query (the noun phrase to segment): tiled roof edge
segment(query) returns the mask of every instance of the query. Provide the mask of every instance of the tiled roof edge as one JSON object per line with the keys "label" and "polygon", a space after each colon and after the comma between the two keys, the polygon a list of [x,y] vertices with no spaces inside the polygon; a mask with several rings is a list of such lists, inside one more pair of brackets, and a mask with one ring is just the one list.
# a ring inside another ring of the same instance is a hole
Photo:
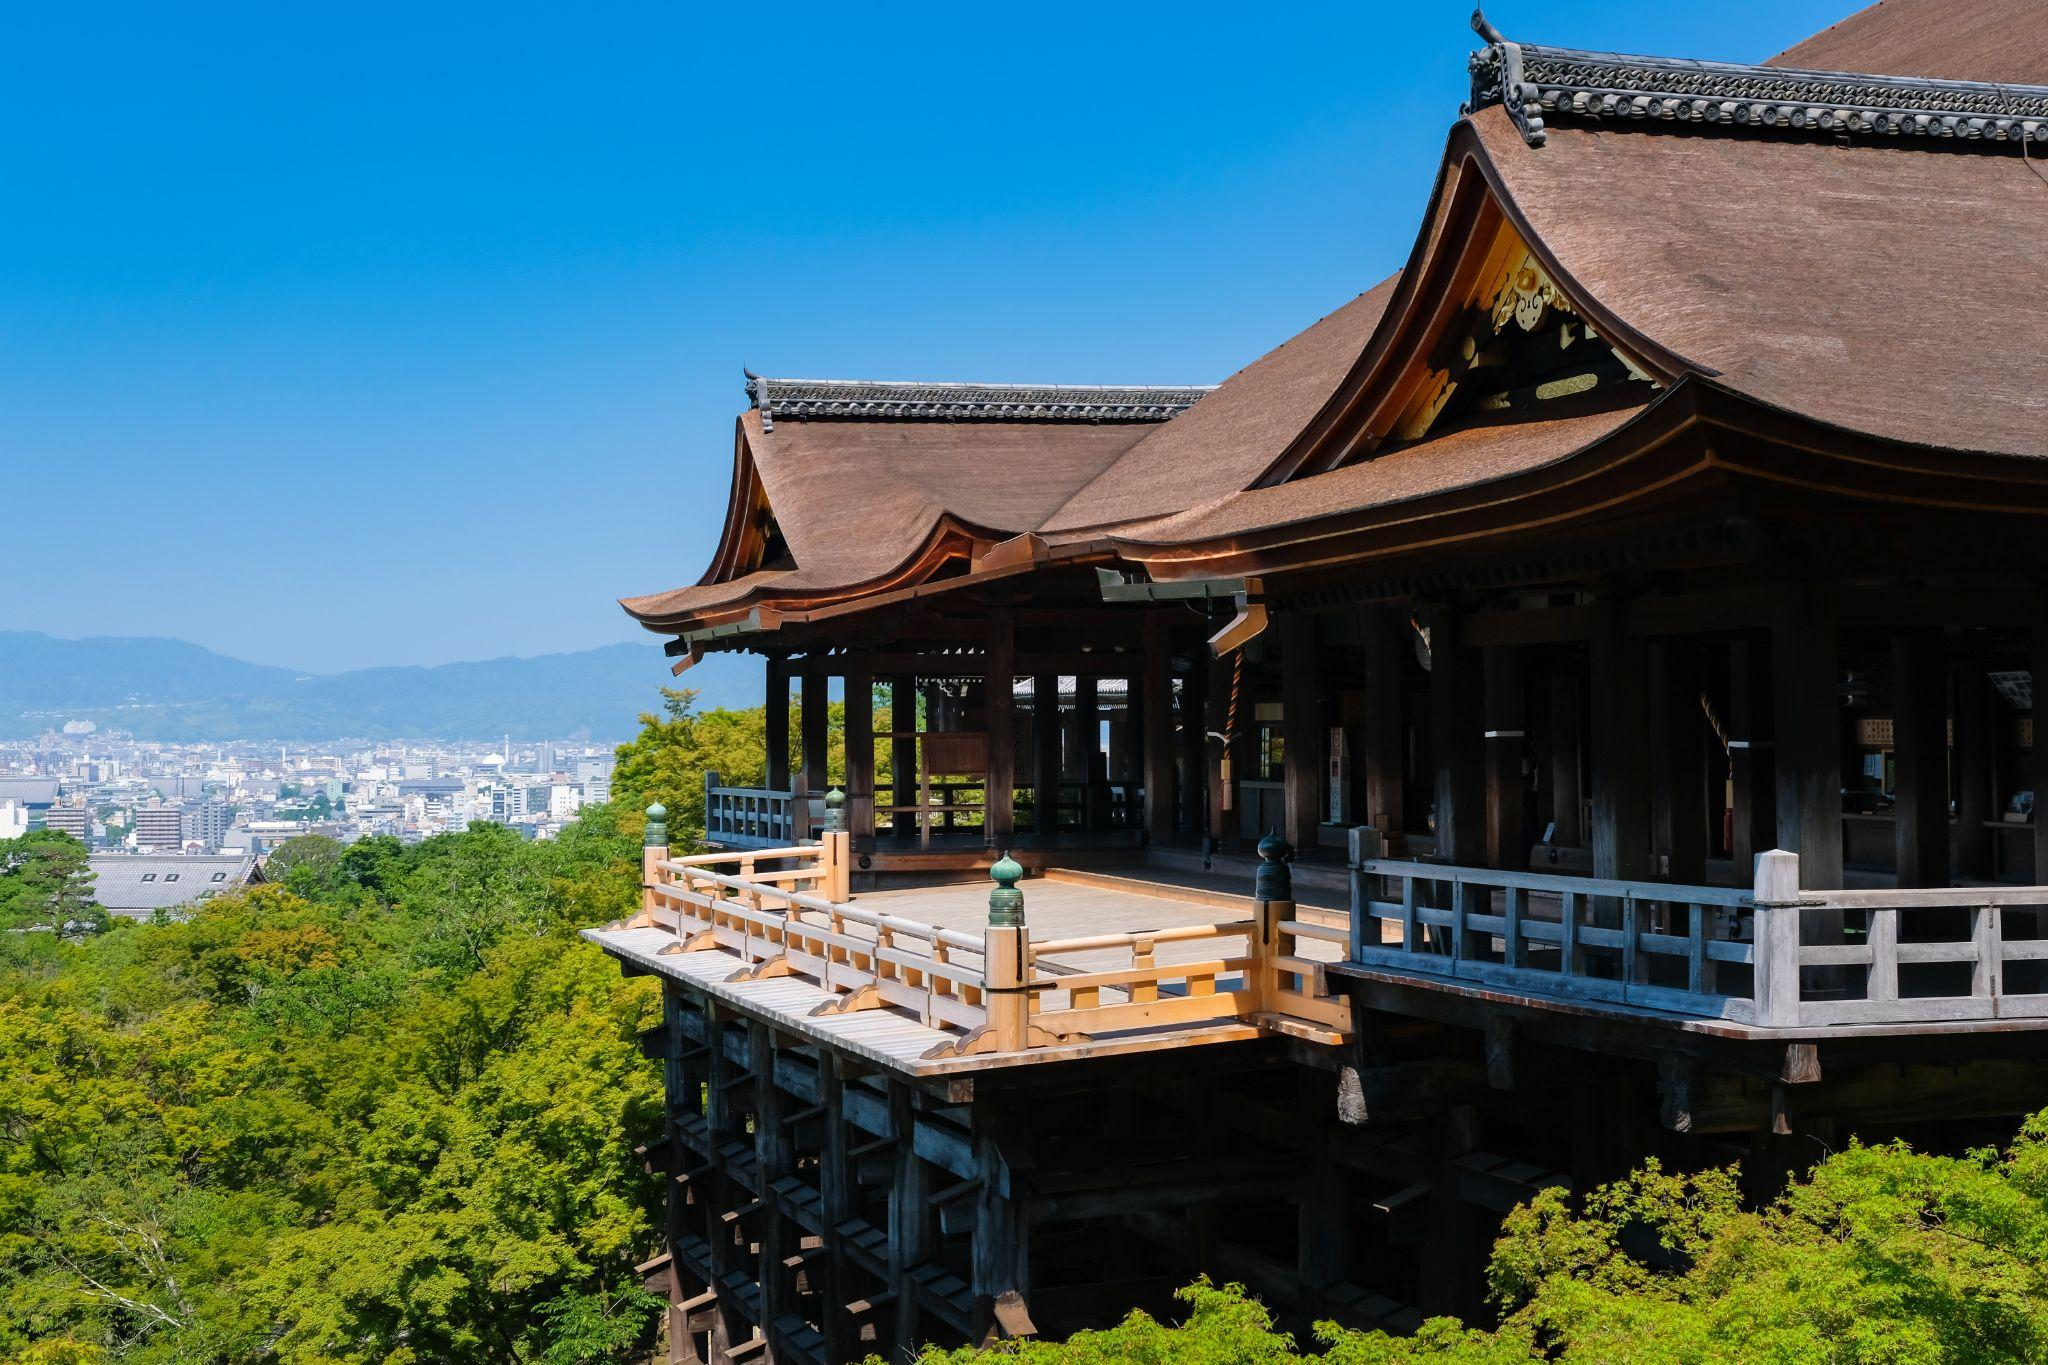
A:
{"label": "tiled roof edge", "polygon": [[1471,56],[1472,92],[1466,110],[1502,104],[1532,147],[1544,144],[1546,117],[1608,121],[1671,121],[1794,133],[1860,133],[2024,145],[2048,141],[2048,87],[1772,67],[1585,51],[1511,42],[1475,11],[1472,26],[1489,44]]}
{"label": "tiled roof edge", "polygon": [[948,419],[1035,422],[1077,422],[1164,421],[1186,411],[1213,386],[1121,386],[777,379],[747,373],[746,389],[751,405],[763,413],[764,422],[779,418]]}

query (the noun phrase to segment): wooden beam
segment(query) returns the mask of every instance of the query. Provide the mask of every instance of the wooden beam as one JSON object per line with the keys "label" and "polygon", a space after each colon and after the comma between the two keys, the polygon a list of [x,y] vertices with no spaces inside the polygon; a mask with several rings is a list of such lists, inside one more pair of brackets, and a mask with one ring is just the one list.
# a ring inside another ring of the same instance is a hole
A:
{"label": "wooden beam", "polygon": [[1406,659],[1412,655],[1413,634],[1403,613],[1396,609],[1375,606],[1367,610],[1364,619],[1368,698],[1361,756],[1366,776],[1367,808],[1362,817],[1388,835],[1399,834],[1405,828],[1406,726]]}
{"label": "wooden beam", "polygon": [[1437,613],[1431,624],[1430,699],[1433,753],[1436,765],[1436,849],[1438,856],[1455,865],[1474,865],[1486,857],[1486,824],[1482,790],[1483,702],[1480,658],[1462,642],[1462,623],[1454,612]]}
{"label": "wooden beam", "polygon": [[1206,732],[1209,708],[1208,697],[1212,668],[1207,656],[1197,655],[1184,678],[1179,711],[1179,778],[1178,825],[1185,835],[1199,835],[1206,831],[1210,778]]}
{"label": "wooden beam", "polygon": [[2027,776],[2037,801],[2033,822],[2034,884],[2048,884],[2048,809],[2043,809],[2041,794],[2048,793],[2048,624],[2034,624],[2029,637],[2031,675],[2040,682],[2034,693],[2032,710],[2033,742],[2026,761]]}
{"label": "wooden beam", "polygon": [[875,832],[875,755],[873,727],[873,675],[864,652],[848,654],[845,667],[845,719],[843,735],[848,800],[846,805],[847,827],[857,848],[868,848]]}
{"label": "wooden beam", "polygon": [[1703,673],[1701,653],[1692,640],[1665,637],[1650,643],[1657,710],[1654,752],[1657,756],[1653,784],[1658,791],[1659,839],[1665,859],[1659,874],[1681,884],[1696,885],[1705,882],[1708,847],[1708,730],[1700,699]]}
{"label": "wooden beam", "polygon": [[1955,721],[1957,870],[1963,877],[1985,881],[1994,877],[1993,832],[1987,825],[1999,818],[1996,770],[1996,698],[1989,684],[1980,642],[1970,637],[1953,665],[1950,686]]}
{"label": "wooden beam", "polygon": [[[908,805],[910,794],[917,790],[917,742],[913,736],[918,729],[918,698],[916,678],[912,673],[896,673],[891,677],[891,744],[892,805]],[[907,814],[891,814],[892,835],[911,836],[915,834],[914,817]]]}
{"label": "wooden beam", "polygon": [[1322,696],[1319,673],[1316,618],[1306,612],[1290,611],[1280,616],[1281,663],[1283,674],[1283,790],[1287,838],[1300,850],[1315,847],[1321,822],[1324,751]]}

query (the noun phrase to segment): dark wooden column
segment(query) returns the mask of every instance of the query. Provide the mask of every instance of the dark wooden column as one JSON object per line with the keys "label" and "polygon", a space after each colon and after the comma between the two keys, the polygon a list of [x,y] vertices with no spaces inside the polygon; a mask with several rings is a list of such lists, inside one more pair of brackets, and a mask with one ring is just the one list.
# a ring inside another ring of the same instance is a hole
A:
{"label": "dark wooden column", "polygon": [[1059,791],[1061,742],[1059,727],[1059,679],[1057,675],[1039,674],[1033,679],[1033,761],[1034,833],[1041,845],[1056,833]]}
{"label": "dark wooden column", "polygon": [[1527,826],[1522,760],[1527,742],[1521,647],[1513,645],[1495,645],[1483,650],[1484,768],[1488,867],[1525,871],[1532,838]]}
{"label": "dark wooden column", "polygon": [[1649,643],[1656,712],[1652,751],[1656,761],[1651,778],[1658,824],[1657,844],[1665,858],[1658,874],[1678,883],[1694,885],[1704,883],[1708,838],[1707,813],[1707,728],[1700,704],[1701,659],[1692,641],[1662,637]]}
{"label": "dark wooden column", "polygon": [[[918,728],[918,695],[915,676],[907,674],[894,676],[891,683],[891,757],[892,805],[902,806],[914,804],[919,790],[917,775],[917,741],[910,737]],[[899,812],[891,816],[891,833],[912,838],[916,833],[915,821],[908,813]]]}
{"label": "dark wooden column", "polygon": [[856,653],[848,655],[845,673],[845,709],[844,738],[847,787],[847,827],[859,847],[870,846],[875,830],[874,745],[873,724],[873,672],[866,655]]}
{"label": "dark wooden column", "polygon": [[1198,656],[1191,664],[1183,681],[1179,712],[1179,829],[1187,836],[1198,837],[1206,831],[1210,781],[1206,735],[1210,673],[1206,660]]}
{"label": "dark wooden column", "polygon": [[1142,693],[1142,729],[1144,800],[1144,830],[1149,841],[1169,841],[1173,833],[1174,757],[1172,746],[1172,671],[1165,623],[1156,614],[1146,618],[1143,631],[1144,661],[1142,677],[1134,680],[1133,694]]}
{"label": "dark wooden column", "polygon": [[2032,708],[2033,743],[2026,757],[2027,782],[2035,794],[2033,821],[2034,866],[2032,884],[2048,886],[2048,624],[2035,624],[2030,631],[2030,669],[2034,680]]}
{"label": "dark wooden column", "polygon": [[1808,889],[1835,889],[1842,886],[1840,631],[1839,610],[1833,592],[1823,587],[1793,586],[1782,592],[1772,639],[1776,751],[1777,845],[1799,855],[1801,886]]}
{"label": "dark wooden column", "polygon": [[1436,763],[1436,852],[1448,862],[1458,865],[1482,864],[1486,856],[1486,822],[1482,791],[1483,743],[1483,696],[1481,658],[1460,641],[1461,622],[1455,613],[1445,611],[1434,616],[1431,628],[1430,701],[1433,751]]}
{"label": "dark wooden column", "polygon": [[764,706],[765,788],[774,791],[789,791],[790,773],[789,740],[789,669],[785,658],[770,655],[766,661],[766,682]]}
{"label": "dark wooden column", "polygon": [[986,808],[984,822],[986,841],[990,847],[1007,847],[1014,835],[1013,813],[1016,751],[1014,708],[1015,643],[1012,621],[1008,611],[992,612],[989,624],[985,706],[987,721],[988,771],[985,788]]}
{"label": "dark wooden column", "polygon": [[1987,823],[1998,818],[1995,760],[1996,699],[1989,683],[1980,643],[1972,638],[1954,664],[1950,682],[1955,720],[1956,767],[1957,871],[1964,877],[1987,881],[1995,875],[1991,829]]}
{"label": "dark wooden column", "polygon": [[1101,751],[1101,726],[1098,699],[1098,678],[1093,675],[1077,676],[1075,702],[1072,720],[1072,745],[1067,762],[1075,777],[1083,783],[1080,824],[1084,831],[1098,832],[1106,828],[1108,815],[1107,770]]}
{"label": "dark wooden column", "polygon": [[[1206,831],[1211,838],[1223,839],[1235,836],[1232,820],[1236,813],[1235,793],[1232,789],[1237,775],[1235,754],[1230,736],[1233,681],[1239,656],[1232,654],[1205,661],[1209,682],[1206,698],[1206,732],[1203,737],[1202,749],[1207,776]],[[1225,780],[1225,757],[1230,759],[1230,781]]]}
{"label": "dark wooden column", "polygon": [[1389,835],[1401,833],[1405,824],[1406,729],[1405,724],[1405,660],[1412,648],[1412,633],[1403,613],[1394,608],[1376,607],[1367,610],[1364,620],[1367,662],[1367,712],[1363,729],[1363,752],[1358,756],[1365,770],[1367,798],[1364,820]]}
{"label": "dark wooden column", "polygon": [[1903,887],[1940,887],[1949,885],[1949,813],[1947,758],[1947,699],[1942,636],[1940,630],[1920,629],[1895,633],[1890,644],[1896,778],[1895,830],[1897,886]]}
{"label": "dark wooden column", "polygon": [[1315,616],[1292,610],[1280,616],[1280,627],[1283,680],[1283,791],[1287,837],[1297,849],[1315,848],[1319,835],[1323,765],[1322,702]]}
{"label": "dark wooden column", "polygon": [[1731,641],[1729,653],[1728,763],[1733,785],[1731,855],[1734,885],[1747,885],[1753,882],[1755,856],[1776,846],[1773,714],[1767,639],[1744,637]]}
{"label": "dark wooden column", "polygon": [[1554,825],[1553,840],[1560,847],[1583,847],[1586,841],[1582,773],[1581,679],[1576,664],[1576,657],[1553,651],[1549,673],[1548,764],[1550,799],[1549,821]]}
{"label": "dark wooden column", "polygon": [[829,790],[828,743],[829,723],[827,662],[821,654],[812,654],[804,659],[801,676],[800,755],[803,790],[813,796],[820,796]]}
{"label": "dark wooden column", "polygon": [[1623,635],[1618,602],[1604,601],[1593,609],[1590,654],[1591,845],[1595,876],[1608,879],[1641,880],[1650,876],[1649,716],[1645,650],[1642,639]]}

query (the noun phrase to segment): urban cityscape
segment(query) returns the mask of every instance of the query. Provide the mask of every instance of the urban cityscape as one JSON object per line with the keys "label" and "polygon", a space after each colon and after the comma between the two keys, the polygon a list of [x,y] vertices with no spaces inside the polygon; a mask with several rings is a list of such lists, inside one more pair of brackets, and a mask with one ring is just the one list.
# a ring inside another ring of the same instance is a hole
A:
{"label": "urban cityscape", "polygon": [[139,918],[178,911],[259,878],[266,855],[288,840],[315,834],[347,844],[369,836],[390,836],[407,843],[466,830],[474,822],[502,823],[530,840],[551,839],[587,805],[609,800],[613,750],[583,741],[471,743],[338,740],[320,745],[182,744],[142,741],[77,722],[28,740],[0,741],[0,841],[45,829],[63,832],[88,846],[95,901],[112,915]]}

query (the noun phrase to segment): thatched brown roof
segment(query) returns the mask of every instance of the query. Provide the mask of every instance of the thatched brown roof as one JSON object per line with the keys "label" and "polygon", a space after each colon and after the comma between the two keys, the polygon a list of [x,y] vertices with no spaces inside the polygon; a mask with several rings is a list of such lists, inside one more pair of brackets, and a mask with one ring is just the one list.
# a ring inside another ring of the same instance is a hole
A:
{"label": "thatched brown roof", "polygon": [[2048,14],[2039,0],[1880,0],[1773,57],[1766,65],[1798,68],[2031,84],[2048,84]]}

